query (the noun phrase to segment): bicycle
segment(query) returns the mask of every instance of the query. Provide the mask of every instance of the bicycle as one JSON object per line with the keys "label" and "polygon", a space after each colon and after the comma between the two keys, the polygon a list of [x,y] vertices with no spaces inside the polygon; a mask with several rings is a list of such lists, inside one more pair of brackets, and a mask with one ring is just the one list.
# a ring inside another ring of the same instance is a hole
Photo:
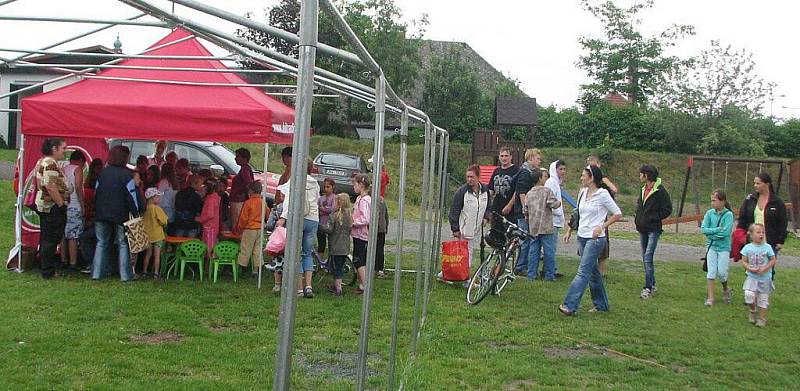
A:
{"label": "bicycle", "polygon": [[[325,274],[332,275],[334,274],[334,267],[332,258],[329,254],[324,260],[319,255],[316,250],[312,250],[312,255],[315,266],[315,273],[317,276],[317,282],[319,283]],[[343,268],[344,275],[352,273],[352,277],[350,281],[347,285],[351,286],[355,286],[357,279],[357,274],[351,257],[349,254]]]}
{"label": "bicycle", "polygon": [[522,240],[529,238],[536,239],[516,225],[497,213],[493,212],[494,218],[506,228],[502,233],[494,229],[490,230],[484,237],[487,244],[492,247],[492,251],[486,259],[482,262],[469,282],[466,297],[467,304],[477,305],[491,292],[496,295],[500,294],[507,284],[515,279],[514,270],[517,261],[518,253]]}

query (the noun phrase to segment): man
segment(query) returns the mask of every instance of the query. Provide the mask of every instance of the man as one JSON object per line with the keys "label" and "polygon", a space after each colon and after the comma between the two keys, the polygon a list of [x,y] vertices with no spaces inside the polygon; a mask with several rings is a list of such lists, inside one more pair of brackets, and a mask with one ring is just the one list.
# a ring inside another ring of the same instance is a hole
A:
{"label": "man", "polygon": [[155,142],[155,151],[153,155],[148,156],[148,167],[155,165],[160,168],[166,162],[164,154],[167,146],[167,142],[163,140],[160,140]]}
{"label": "man", "polygon": [[[524,215],[522,206],[526,204],[526,195],[535,184],[531,181],[531,173],[535,170],[539,170],[539,166],[541,162],[541,150],[534,148],[525,150],[525,161],[516,176],[515,181],[515,191],[518,198],[515,202],[514,209],[517,216],[517,225],[527,232],[529,227],[528,222]],[[528,251],[530,247],[531,239],[526,237],[522,242],[515,270],[515,273],[523,275],[527,274],[529,259]]]}
{"label": "man", "polygon": [[673,209],[669,195],[662,185],[657,169],[651,165],[643,165],[640,170],[640,179],[644,184],[638,197],[635,218],[636,228],[640,235],[640,240],[645,276],[645,284],[640,295],[640,299],[649,299],[655,291],[654,255],[659,238],[662,232],[662,220],[670,216]]}
{"label": "man", "polygon": [[520,167],[513,165],[509,147],[501,147],[498,157],[500,164],[493,172],[488,185],[488,189],[492,197],[491,210],[500,214],[511,221],[517,221],[516,216],[513,215],[515,202],[514,181]]}
{"label": "man", "polygon": [[466,240],[469,242],[468,247],[469,264],[472,266],[473,253],[474,246],[480,242],[481,234],[481,228],[484,221],[488,221],[488,191],[487,187],[479,182],[480,172],[480,167],[477,165],[471,165],[466,172],[466,183],[457,190],[454,197],[449,214],[449,222],[454,239]]}
{"label": "man", "polygon": [[[281,152],[281,158],[284,165],[285,166],[284,171],[280,177],[278,182],[278,186],[279,186],[289,181],[291,174],[292,155],[293,151],[292,147],[284,147]],[[275,199],[274,205],[282,204],[284,196],[280,190],[276,190]]]}
{"label": "man", "polygon": [[65,176],[58,164],[64,157],[66,144],[62,138],[48,138],[43,142],[41,150],[43,156],[37,163],[34,169],[37,183],[36,210],[40,219],[40,240],[41,274],[42,278],[47,279],[57,276],[56,269],[59,264],[59,260],[56,256],[56,249],[64,237],[67,215],[67,204],[70,194]]}
{"label": "man", "polygon": [[[562,160],[556,160],[550,164],[549,169],[550,176],[544,185],[549,188],[560,201],[562,198],[561,185],[565,178],[567,170],[566,167],[566,163]],[[559,230],[564,227],[566,221],[564,212],[563,205],[558,208],[553,210],[553,223],[555,234],[552,243],[553,248],[557,249],[559,233]],[[557,278],[563,275],[557,272],[558,268],[556,262],[554,267],[556,279]]]}
{"label": "man", "polygon": [[235,153],[235,161],[240,167],[239,171],[232,181],[230,196],[230,219],[232,227],[236,227],[243,206],[249,197],[249,186],[254,180],[254,176],[250,164],[251,154],[249,150],[245,148],[238,148]]}

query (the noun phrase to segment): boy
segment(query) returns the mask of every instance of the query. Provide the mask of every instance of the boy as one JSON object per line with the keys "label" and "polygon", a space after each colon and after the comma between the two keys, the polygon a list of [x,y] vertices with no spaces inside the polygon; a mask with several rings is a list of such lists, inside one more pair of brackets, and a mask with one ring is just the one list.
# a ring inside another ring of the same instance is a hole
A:
{"label": "boy", "polygon": [[[261,265],[260,261],[261,243],[260,237],[262,220],[262,208],[265,207],[261,197],[262,185],[260,181],[253,181],[248,187],[249,193],[249,197],[243,206],[236,225],[233,229],[234,233],[241,234],[240,246],[240,250],[237,261],[240,268],[240,275],[246,276],[246,269],[252,259],[253,264],[256,264],[260,269]],[[270,211],[264,211],[265,216]]]}
{"label": "boy", "polygon": [[165,240],[164,228],[167,223],[167,215],[159,205],[162,193],[155,188],[148,188],[145,193],[145,197],[147,200],[147,205],[146,210],[143,216],[143,224],[151,245],[147,249],[144,256],[143,267],[143,274],[147,276],[150,258],[153,257],[153,273],[155,279],[161,279],[160,266],[161,249]]}

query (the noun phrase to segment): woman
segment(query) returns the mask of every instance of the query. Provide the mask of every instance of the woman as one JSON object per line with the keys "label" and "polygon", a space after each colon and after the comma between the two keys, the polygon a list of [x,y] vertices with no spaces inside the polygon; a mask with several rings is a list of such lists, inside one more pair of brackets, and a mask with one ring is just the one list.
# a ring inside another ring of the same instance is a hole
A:
{"label": "woman", "polygon": [[159,205],[167,215],[169,224],[174,222],[175,208],[175,197],[180,188],[175,173],[175,169],[173,164],[166,162],[162,165],[161,172],[161,177],[156,187],[162,193]]}
{"label": "woman", "polygon": [[89,189],[94,190],[96,187],[97,181],[103,169],[104,165],[103,160],[99,158],[94,158],[89,166],[89,170],[84,182],[85,189]]}
{"label": "woman", "polygon": [[643,165],[639,170],[640,181],[644,183],[638,198],[635,216],[635,223],[636,229],[639,233],[645,277],[645,283],[640,295],[640,299],[650,299],[656,290],[656,284],[654,262],[654,256],[659,239],[662,232],[662,220],[668,217],[672,212],[672,205],[669,195],[663,185],[657,169],[651,165]]}
{"label": "woman", "polygon": [[[611,196],[603,180],[603,174],[599,167],[591,165],[585,168],[580,179],[583,187],[579,193],[578,212],[580,217],[578,231],[578,247],[581,258],[577,273],[572,282],[563,303],[559,306],[559,310],[565,315],[569,316],[574,314],[577,310],[584,291],[588,284],[594,305],[590,312],[609,311],[608,299],[604,286],[603,278],[598,267],[598,258],[606,244],[606,229],[621,218],[621,211]],[[569,228],[564,238],[565,243],[569,242],[572,230]],[[609,212],[612,216],[608,217]]]}
{"label": "woman", "polygon": [[118,259],[120,279],[125,282],[134,278],[127,239],[124,230],[123,223],[129,219],[130,215],[138,216],[144,209],[144,201],[137,190],[132,173],[126,166],[131,152],[127,147],[119,145],[112,148],[109,153],[108,165],[99,176],[95,196],[97,200],[103,200],[95,204],[95,228],[97,240],[97,246],[93,262],[92,279],[97,280],[101,278],[105,269],[111,248],[116,247],[118,251]]}
{"label": "woman", "polygon": [[151,165],[147,169],[143,178],[142,188],[146,190],[147,189],[152,187],[156,187],[160,181],[160,175],[161,175],[159,166]]}
{"label": "woman", "polygon": [[303,277],[304,288],[297,292],[307,298],[313,298],[312,278],[314,270],[314,265],[312,255],[315,237],[318,230],[319,220],[319,206],[318,201],[320,193],[320,188],[316,179],[310,175],[313,169],[313,163],[309,159],[307,162],[307,172],[304,195],[292,196],[289,192],[291,180],[278,187],[284,195],[287,203],[283,208],[281,216],[277,223],[277,226],[284,226],[293,202],[302,201],[303,225],[302,252],[300,272]]}
{"label": "woman", "polygon": [[784,201],[775,194],[771,177],[767,172],[761,172],[754,179],[754,192],[746,197],[740,209],[737,228],[747,230],[751,224],[757,223],[765,225],[766,241],[773,249],[776,254],[781,250],[787,236],[787,227],[788,221]]}
{"label": "woman", "polygon": [[[487,186],[480,183],[480,166],[476,165],[472,165],[468,167],[465,175],[466,183],[459,188],[455,193],[448,217],[452,234],[455,239],[468,241],[468,259],[470,267],[472,266],[473,252],[474,247],[480,242],[483,223],[488,220],[487,208],[489,199]],[[441,272],[439,276],[441,279]]]}
{"label": "woman", "polygon": [[41,275],[45,280],[58,276],[57,269],[59,261],[56,255],[56,249],[63,239],[67,218],[67,205],[70,195],[70,190],[64,174],[58,163],[64,158],[66,143],[61,138],[48,138],[42,143],[41,152],[43,157],[38,160],[34,169],[38,189],[36,196],[36,210],[39,216],[40,222],[39,252],[41,259]]}
{"label": "woman", "polygon": [[[78,252],[78,240],[84,229],[84,220],[85,202],[83,189],[84,185],[84,179],[83,170],[86,163],[86,158],[83,152],[76,150],[71,153],[69,160],[69,164],[63,170],[69,188],[73,190],[69,197],[67,204],[67,221],[65,232],[66,247],[69,260],[69,269],[72,271],[77,271]],[[67,255],[62,249],[62,258]]]}
{"label": "woman", "polygon": [[249,186],[254,180],[254,176],[250,164],[251,154],[249,150],[245,148],[238,148],[235,153],[235,161],[240,167],[239,171],[232,180],[230,196],[230,219],[232,226],[237,226],[240,213],[244,204],[249,199],[249,194],[248,190]]}
{"label": "woman", "polygon": [[[598,266],[601,273],[604,277],[607,275],[607,263],[610,253],[610,239],[608,229],[605,233],[606,237],[606,245],[599,257],[599,262]],[[613,199],[619,191],[615,184],[611,181],[609,177],[604,176],[602,180]],[[587,165],[601,168],[601,163],[598,157],[592,155],[587,157],[586,161]]]}

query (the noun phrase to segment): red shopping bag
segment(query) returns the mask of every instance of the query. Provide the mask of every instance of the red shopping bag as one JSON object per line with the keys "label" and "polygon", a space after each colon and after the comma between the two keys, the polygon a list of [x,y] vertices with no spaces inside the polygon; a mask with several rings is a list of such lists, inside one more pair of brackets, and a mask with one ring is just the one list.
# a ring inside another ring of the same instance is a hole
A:
{"label": "red shopping bag", "polygon": [[736,228],[732,234],[732,240],[731,253],[730,255],[734,262],[738,262],[742,257],[741,250],[747,242],[747,230],[740,228]]}
{"label": "red shopping bag", "polygon": [[442,243],[442,267],[443,279],[449,281],[463,281],[469,279],[469,262],[468,241],[460,240],[454,240],[452,241],[446,241]]}

